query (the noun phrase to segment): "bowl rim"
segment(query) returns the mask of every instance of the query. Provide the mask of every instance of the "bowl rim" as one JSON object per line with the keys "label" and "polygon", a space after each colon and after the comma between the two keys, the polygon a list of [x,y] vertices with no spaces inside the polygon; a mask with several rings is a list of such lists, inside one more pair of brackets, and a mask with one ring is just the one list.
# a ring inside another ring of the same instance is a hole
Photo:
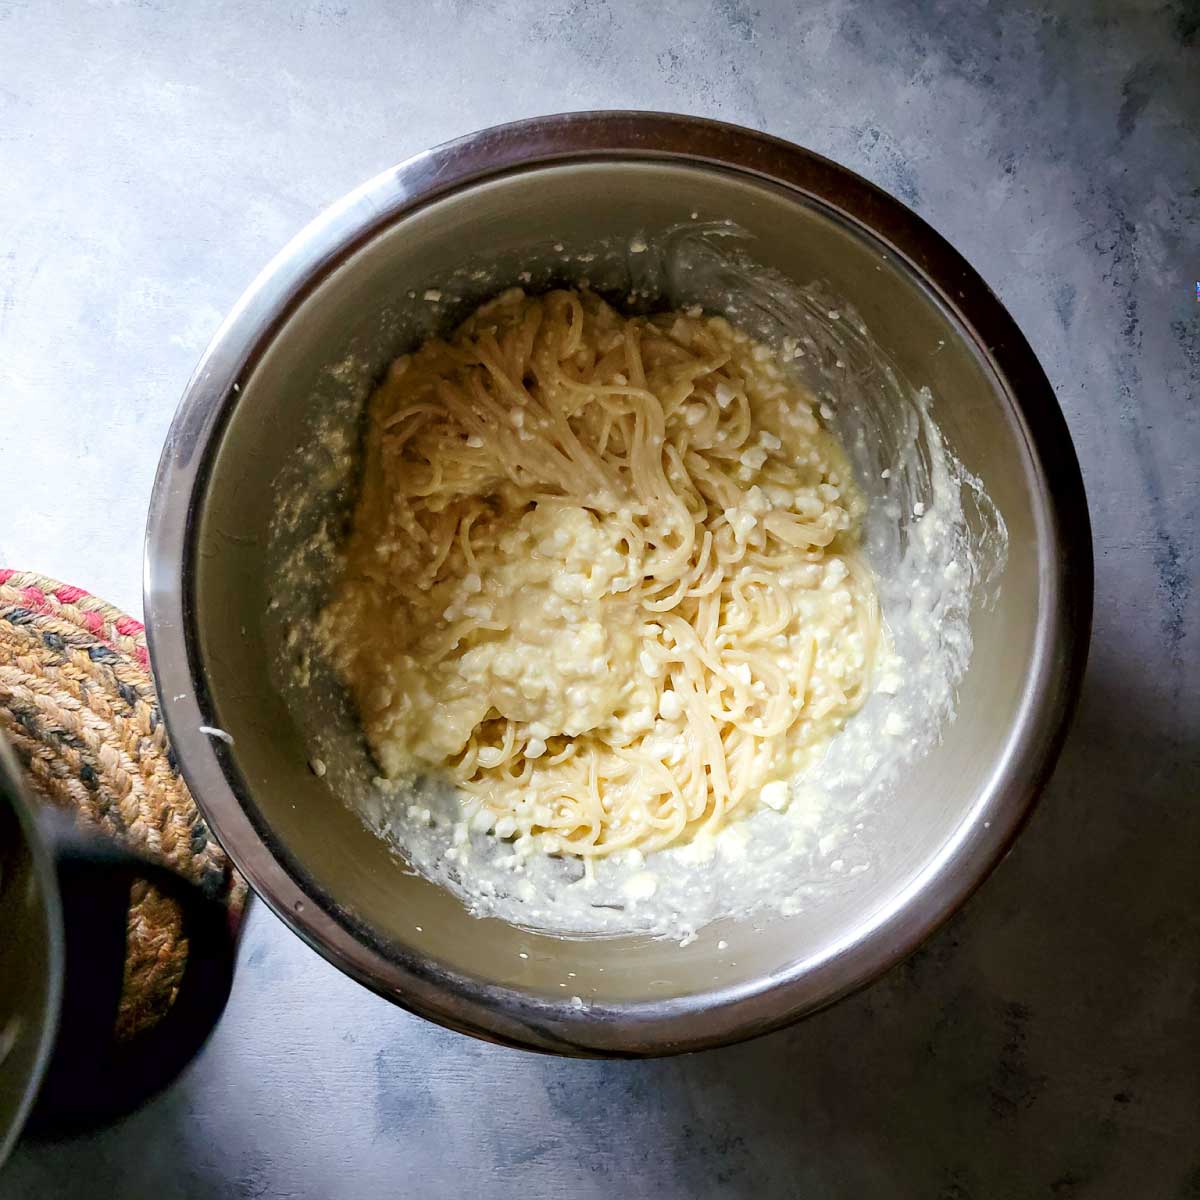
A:
{"label": "bowl rim", "polygon": [[[442,1025],[489,1040],[558,1054],[630,1057],[693,1051],[758,1036],[826,1006],[873,981],[916,949],[970,897],[1009,849],[1053,769],[1082,685],[1090,634],[1093,592],[1092,542],[1083,480],[1064,417],[1034,352],[996,296],[960,254],[905,205],[855,173],[811,151],[758,131],[694,116],[636,111],[593,111],[537,117],[478,131],[411,157],[368,181],[320,214],[276,255],[239,299],[201,358],[185,390],[166,438],[152,491],[146,530],[143,589],[148,643],[162,711],[182,773],[215,836],[260,897],[293,931],[343,972],[399,1005]],[[437,199],[510,173],[590,160],[661,162],[715,168],[768,182],[833,214],[883,244],[957,322],[994,375],[1026,437],[1038,517],[1055,552],[1041,572],[1033,665],[1016,718],[975,812],[866,931],[768,978],[681,998],[585,1007],[455,971],[417,952],[388,956],[348,920],[247,810],[243,783],[226,746],[199,731],[213,722],[196,638],[192,557],[211,455],[238,400],[239,382],[298,306],[334,269],[384,229]]]}

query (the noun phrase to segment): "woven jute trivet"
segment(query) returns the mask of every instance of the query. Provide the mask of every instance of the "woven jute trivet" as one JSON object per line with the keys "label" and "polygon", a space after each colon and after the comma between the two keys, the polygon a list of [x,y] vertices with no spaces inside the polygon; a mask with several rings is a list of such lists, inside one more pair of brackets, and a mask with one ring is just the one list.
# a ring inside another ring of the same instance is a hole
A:
{"label": "woven jute trivet", "polygon": [[[36,799],[74,812],[81,824],[102,830],[129,848],[162,861],[229,906],[232,923],[240,919],[247,888],[209,832],[174,765],[151,679],[143,625],[92,595],[39,575],[0,568],[0,730],[13,746]],[[128,926],[124,988],[118,1016],[118,1037],[128,1037],[156,1022],[171,1004],[188,955],[177,905],[143,882],[134,885]]]}

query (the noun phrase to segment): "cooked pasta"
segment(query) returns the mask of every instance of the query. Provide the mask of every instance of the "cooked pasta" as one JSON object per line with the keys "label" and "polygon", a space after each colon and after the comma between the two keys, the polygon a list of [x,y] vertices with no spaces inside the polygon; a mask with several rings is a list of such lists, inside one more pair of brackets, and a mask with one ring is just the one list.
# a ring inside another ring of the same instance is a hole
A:
{"label": "cooked pasta", "polygon": [[336,593],[321,617],[320,635],[357,705],[366,736],[385,776],[400,777],[438,769],[457,781],[470,826],[516,839],[519,850],[593,857],[628,848],[646,852],[686,841],[762,804],[785,805],[789,780],[812,764],[865,698],[882,633],[875,587],[856,540],[863,504],[838,445],[813,414],[814,401],[771,352],[721,318],[690,312],[625,318],[592,293],[562,290],[531,298],[515,288],[475,312],[448,341],[433,340],[395,362],[371,401],[362,487]]}

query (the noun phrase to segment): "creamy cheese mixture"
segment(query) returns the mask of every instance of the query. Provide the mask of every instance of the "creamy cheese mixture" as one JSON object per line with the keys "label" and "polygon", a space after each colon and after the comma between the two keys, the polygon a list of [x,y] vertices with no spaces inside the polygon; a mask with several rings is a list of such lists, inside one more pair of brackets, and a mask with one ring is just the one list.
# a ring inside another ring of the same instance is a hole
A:
{"label": "creamy cheese mixture", "polygon": [[326,649],[353,694],[372,749],[386,777],[408,779],[435,769],[457,781],[473,828],[516,839],[516,851],[598,857],[624,849],[655,850],[717,831],[758,804],[784,807],[790,778],[811,766],[867,694],[881,643],[876,585],[857,548],[864,505],[839,446],[818,421],[813,396],[785,375],[777,356],[721,318],[688,313],[625,319],[591,293],[557,292],[535,299],[513,289],[475,314],[448,343],[436,340],[398,361],[371,402],[366,471],[342,584],[320,623]]}

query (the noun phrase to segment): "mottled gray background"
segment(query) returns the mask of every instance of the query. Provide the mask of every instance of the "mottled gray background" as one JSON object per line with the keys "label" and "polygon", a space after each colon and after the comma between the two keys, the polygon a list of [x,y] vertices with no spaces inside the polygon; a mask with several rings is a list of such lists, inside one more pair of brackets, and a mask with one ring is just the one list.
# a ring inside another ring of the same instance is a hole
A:
{"label": "mottled gray background", "polygon": [[324,205],[399,158],[475,127],[550,110],[618,106],[684,110],[742,122],[816,148],[890,189],[954,242],[999,292],[1039,353],[1064,407],[1083,463],[1095,527],[1098,596],[1091,666],[1081,711],[1054,782],[1014,853],[958,919],[877,986],[792,1030],[749,1045],[680,1060],[635,1064],[560,1062],[486,1046],[426,1025],[349,983],[258,907],[251,918],[230,1010],[207,1050],[176,1087],[117,1128],[64,1145],[23,1146],[0,1179],[3,1199],[93,1196],[180,1198],[574,1197],[1079,1198],[1194,1200],[1200,1196],[1200,826],[1197,577],[1200,345],[1200,9],[1195,0],[1127,5],[735,0],[476,2],[0,2],[0,561],[80,584],[138,612],[142,518],[160,443],[189,370],[223,314],[267,257]]}

